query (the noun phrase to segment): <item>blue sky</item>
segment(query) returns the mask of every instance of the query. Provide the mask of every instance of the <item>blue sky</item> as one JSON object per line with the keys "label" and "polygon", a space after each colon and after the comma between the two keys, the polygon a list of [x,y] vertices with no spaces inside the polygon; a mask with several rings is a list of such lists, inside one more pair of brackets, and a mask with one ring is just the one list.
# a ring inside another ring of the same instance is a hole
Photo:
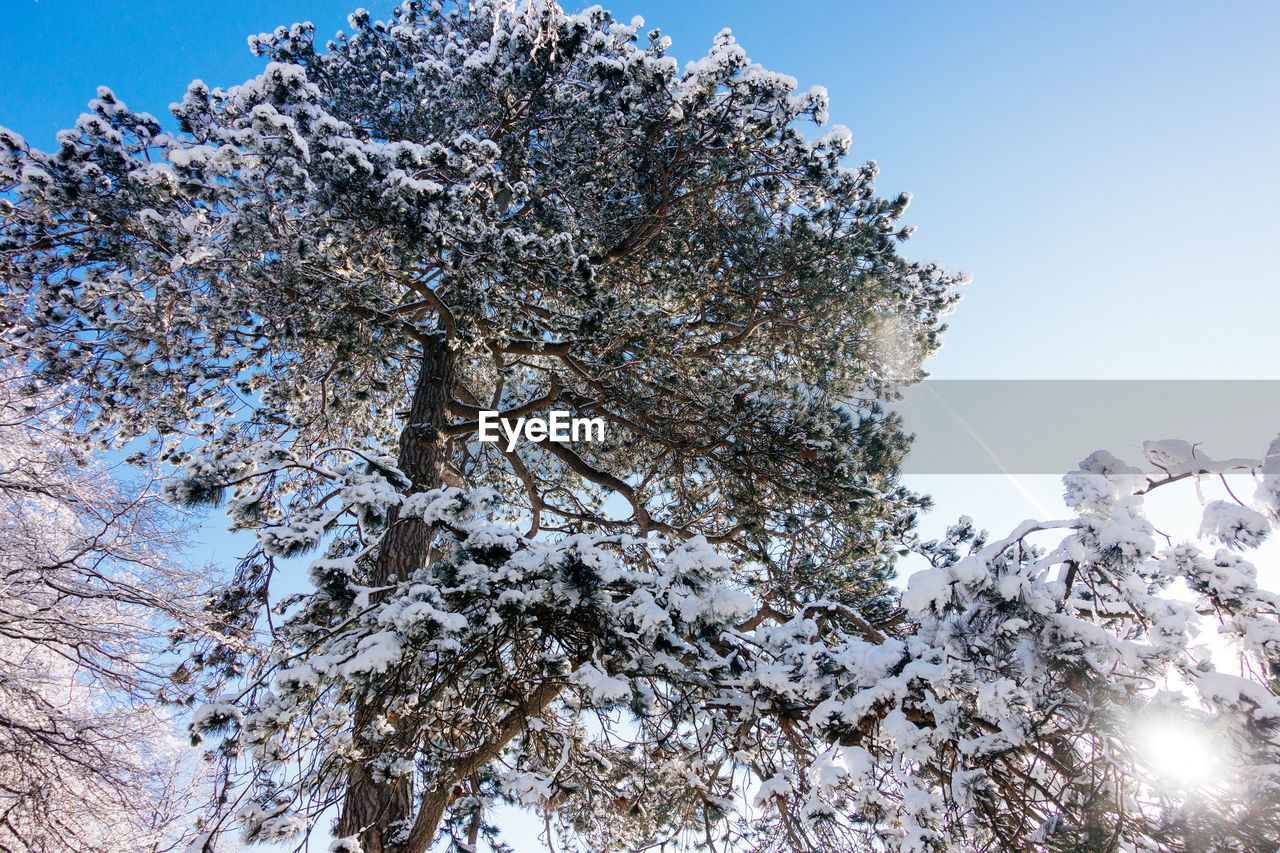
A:
{"label": "blue sky", "polygon": [[[831,92],[831,120],[853,129],[855,158],[878,160],[885,195],[909,189],[916,197],[906,218],[920,228],[906,254],[971,271],[974,276],[931,371],[940,379],[1052,378],[1280,379],[1275,329],[1280,281],[1280,50],[1280,4],[1161,2],[648,2],[627,0],[612,7],[622,20],[638,14],[674,38],[673,53],[683,61],[699,57],[719,29],[730,27],[755,61]],[[193,77],[222,86],[240,83],[262,67],[246,48],[246,35],[309,19],[323,38],[343,27],[352,0],[181,3],[149,1],[7,0],[0,35],[0,123],[49,148],[57,130],[72,124],[99,84],[109,86],[130,105],[163,117]],[[932,532],[963,511],[997,531],[1056,503],[1055,477],[913,477],[912,486],[936,494],[940,508],[923,526]],[[203,546],[230,564],[225,538],[210,534]],[[390,3],[367,3],[374,16],[386,16]]]}

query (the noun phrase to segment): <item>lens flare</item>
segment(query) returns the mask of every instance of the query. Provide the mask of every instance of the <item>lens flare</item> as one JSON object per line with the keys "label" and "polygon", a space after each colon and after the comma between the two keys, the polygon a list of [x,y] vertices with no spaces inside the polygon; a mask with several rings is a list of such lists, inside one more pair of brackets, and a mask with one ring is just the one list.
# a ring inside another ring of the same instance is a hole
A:
{"label": "lens flare", "polygon": [[1221,757],[1215,747],[1213,732],[1192,720],[1169,717],[1158,717],[1138,722],[1136,729],[1136,744],[1139,758],[1149,769],[1158,783],[1179,788],[1200,788],[1211,784],[1221,778]]}

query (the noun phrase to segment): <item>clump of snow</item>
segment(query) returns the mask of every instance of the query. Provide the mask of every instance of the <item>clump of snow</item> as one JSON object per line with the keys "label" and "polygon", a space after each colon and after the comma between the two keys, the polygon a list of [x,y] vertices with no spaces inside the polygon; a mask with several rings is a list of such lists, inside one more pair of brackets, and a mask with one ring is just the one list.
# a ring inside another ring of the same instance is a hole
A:
{"label": "clump of snow", "polygon": [[757,791],[753,797],[753,804],[758,807],[771,804],[778,799],[786,799],[794,790],[794,784],[790,775],[786,773],[780,773],[765,779],[761,782]]}
{"label": "clump of snow", "polygon": [[576,669],[571,675],[571,681],[585,690],[594,706],[606,706],[631,699],[632,692],[630,685],[626,681],[610,676],[594,663],[586,663]]}
{"label": "clump of snow", "polygon": [[908,587],[901,597],[901,605],[913,618],[920,618],[934,612],[942,612],[952,600],[952,589],[953,579],[943,569],[927,569],[912,574],[908,579]]}
{"label": "clump of snow", "polygon": [[361,845],[357,836],[353,835],[335,839],[330,844],[328,848],[329,853],[363,853]]}
{"label": "clump of snow", "polygon": [[1257,548],[1270,533],[1270,524],[1264,515],[1249,508],[1227,500],[1217,500],[1208,503],[1205,507],[1199,532],[1201,536],[1208,536],[1223,544],[1233,548]]}
{"label": "clump of snow", "polygon": [[400,661],[403,649],[400,640],[394,632],[384,630],[361,639],[358,644],[355,655],[341,666],[341,672],[348,676],[363,673],[384,673],[393,665]]}

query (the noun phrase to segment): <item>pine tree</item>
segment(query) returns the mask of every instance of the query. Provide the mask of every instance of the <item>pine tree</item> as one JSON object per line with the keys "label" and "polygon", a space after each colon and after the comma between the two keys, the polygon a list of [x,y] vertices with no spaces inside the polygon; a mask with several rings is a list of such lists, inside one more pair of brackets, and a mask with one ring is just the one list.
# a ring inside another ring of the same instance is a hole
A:
{"label": "pine tree", "polygon": [[[1085,850],[1245,851],[1277,849],[1280,603],[1246,558],[1280,521],[1280,441],[1259,459],[1211,460],[1185,442],[1152,443],[1145,471],[1100,451],[1064,479],[1071,517],[1025,524],[994,542],[965,518],[937,542],[912,538],[917,500],[895,481],[905,436],[875,399],[918,377],[954,298],[955,276],[897,255],[905,198],[876,198],[873,167],[843,168],[847,131],[805,140],[805,121],[825,122],[826,95],[751,64],[727,32],[682,71],[662,38],[593,10],[570,16],[552,3],[404,6],[386,23],[357,12],[350,33],[318,49],[305,24],[252,40],[269,62],[262,76],[226,91],[194,83],[175,110],[176,134],[104,91],[49,155],[4,131],[0,163],[5,341],[98,445],[146,437],[181,472],[167,487],[173,500],[218,504],[258,538],[215,604],[220,636],[197,643],[174,681],[195,684],[192,736],[213,741],[227,772],[205,846],[235,822],[249,841],[293,840],[337,807],[335,851],[503,848],[491,811],[502,802],[538,808],[570,849],[699,848],[862,851]],[[547,417],[554,408],[607,423],[603,441],[478,441],[481,412]],[[1211,751],[1222,769],[1201,779],[1164,778],[1142,738],[1164,724]],[[1159,530],[1147,516],[1146,494],[1194,480],[1204,513],[1199,531]],[[310,591],[282,599],[270,586],[288,558],[309,555]],[[887,586],[896,549],[910,549],[931,564],[897,594]],[[1228,484],[1210,500],[1212,481],[1235,471],[1258,480],[1250,505]]]}
{"label": "pine tree", "polygon": [[[174,111],[178,132],[126,107],[106,88],[48,155],[4,132],[2,257],[10,302],[7,337],[50,385],[75,385],[103,443],[149,436],[185,473],[171,494],[192,504],[230,499],[229,514],[260,537],[222,603],[247,633],[260,625],[274,560],[325,547],[313,570],[332,628],[385,603],[430,564],[463,571],[446,513],[422,514],[449,487],[499,490],[533,542],[593,534],[653,565],[668,565],[691,542],[733,557],[731,577],[776,614],[794,614],[820,600],[885,619],[894,546],[920,503],[895,483],[906,437],[874,399],[917,377],[954,299],[955,275],[897,254],[907,199],[874,196],[875,166],[843,167],[851,136],[842,127],[806,140],[803,122],[826,122],[827,95],[751,63],[726,30],[704,58],[680,69],[661,34],[618,22],[599,9],[568,15],[553,3],[428,5],[406,2],[386,23],[356,12],[350,32],[318,48],[308,24],[250,40],[269,62],[260,77],[225,91],[194,82]],[[455,724],[472,757],[434,766],[430,705],[454,688],[440,671],[421,695],[411,672],[380,672],[344,695],[352,716],[340,834],[360,837],[365,849],[423,849],[467,787],[484,788],[493,758],[563,697],[566,669],[578,673],[609,644],[579,613],[572,650],[520,658],[498,624],[485,651],[492,691]],[[606,422],[603,442],[478,443],[479,412],[545,416],[553,408]],[[224,647],[200,659],[238,677],[248,664]],[[589,589],[598,567],[565,556]],[[488,562],[512,551],[500,536]],[[692,588],[720,589],[700,574]]]}

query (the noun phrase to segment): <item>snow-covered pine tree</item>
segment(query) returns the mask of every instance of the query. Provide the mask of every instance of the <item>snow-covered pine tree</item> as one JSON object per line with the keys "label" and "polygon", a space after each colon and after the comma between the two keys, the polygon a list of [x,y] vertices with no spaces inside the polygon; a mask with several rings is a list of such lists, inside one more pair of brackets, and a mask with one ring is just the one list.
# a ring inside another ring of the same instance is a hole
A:
{"label": "snow-covered pine tree", "polygon": [[[797,814],[855,815],[852,849],[933,850],[1159,851],[1165,853],[1280,850],[1280,653],[1280,594],[1260,585],[1254,552],[1280,524],[1280,436],[1261,457],[1215,460],[1185,441],[1144,442],[1145,468],[1135,467],[1104,451],[1094,452],[1063,480],[1070,517],[1026,522],[994,542],[965,517],[939,540],[916,545],[933,566],[911,576],[900,601],[912,625],[871,646],[829,630],[825,641],[801,640],[779,655],[794,678],[783,701],[807,708],[816,746],[807,777],[788,776],[777,809]],[[1178,489],[1200,502],[1199,526],[1165,510],[1160,522],[1148,506],[1152,493]],[[819,679],[808,677],[805,663],[829,654],[836,660]]]}
{"label": "snow-covered pine tree", "polygon": [[[874,166],[842,167],[851,136],[842,127],[806,140],[803,121],[826,122],[826,93],[752,64],[726,31],[705,57],[680,69],[662,35],[616,21],[598,8],[574,15],[540,0],[520,5],[403,3],[385,23],[356,12],[349,33],[318,47],[307,24],[250,40],[270,62],[260,77],[225,91],[194,82],[174,111],[176,133],[104,90],[50,154],[5,131],[1,155],[4,284],[17,306],[4,319],[8,339],[49,384],[74,382],[103,442],[151,435],[186,473],[173,494],[192,503],[229,499],[231,516],[260,539],[222,603],[247,631],[259,626],[275,559],[325,546],[311,608],[327,609],[327,630],[339,631],[383,607],[419,571],[471,571],[444,542],[453,535],[437,487],[499,488],[535,535],[572,552],[575,535],[592,532],[646,565],[692,574],[691,589],[749,585],[772,618],[788,619],[819,599],[884,618],[894,538],[905,530],[918,503],[894,482],[904,436],[870,399],[918,376],[953,299],[954,275],[896,254],[907,195],[886,200],[873,195]],[[494,790],[493,761],[517,736],[527,754],[564,747],[577,767],[578,728],[535,730],[579,674],[613,642],[570,594],[547,597],[566,633],[498,617],[426,672],[381,661],[347,686],[352,743],[328,755],[315,790],[346,792],[341,827],[371,851],[415,848]],[[603,442],[494,444],[476,442],[478,412],[544,416],[551,407],[607,421]],[[596,590],[595,559],[559,557],[537,571]],[[695,634],[739,611],[712,598],[708,617],[691,604],[685,627]],[[697,795],[670,820],[710,823],[715,801]],[[200,659],[237,677],[248,664],[223,647]],[[666,826],[636,790],[616,794],[655,826]],[[512,638],[523,630],[550,632],[528,657]],[[512,543],[502,537],[480,549],[497,566]],[[444,705],[453,713],[447,745],[438,725]],[[675,685],[659,707],[687,705]],[[633,579],[632,597],[656,581]]]}
{"label": "snow-covered pine tree", "polygon": [[[1244,554],[1269,535],[1280,505],[1280,444],[1261,459],[1216,462],[1179,443],[1159,442],[1144,473],[1100,452],[1066,479],[1072,518],[1027,524],[991,543],[967,521],[916,549],[932,563],[897,602],[884,587],[890,541],[904,533],[914,502],[893,484],[901,439],[892,420],[859,399],[916,374],[951,300],[949,275],[894,255],[901,204],[873,198],[869,170],[840,170],[845,134],[804,142],[794,123],[822,114],[822,98],[749,64],[727,36],[686,70],[603,13],[477,4],[464,11],[409,6],[386,24],[355,16],[354,33],[316,52],[306,26],[255,40],[273,62],[259,79],[225,92],[192,86],[174,136],[104,92],[51,156],[4,138],[6,337],[49,381],[79,387],[104,442],[153,433],[185,471],[172,494],[192,502],[229,498],[232,517],[259,537],[219,604],[229,626],[270,643],[256,656],[220,644],[200,649],[193,663],[226,676],[225,692],[195,710],[194,732],[218,735],[232,775],[224,810],[252,840],[281,841],[308,830],[328,807],[342,807],[337,850],[499,846],[490,808],[503,801],[540,807],[565,844],[593,850],[684,844],[729,850],[1271,850],[1276,849],[1278,596],[1260,588]],[[604,443],[497,447],[473,439],[479,409],[541,414],[553,405],[610,422]],[[1239,469],[1259,476],[1252,507],[1226,494],[1207,503],[1199,537],[1157,530],[1144,513],[1147,493]],[[1223,770],[1192,782],[1163,779],[1140,742],[1153,720],[1208,741]],[[309,569],[316,590],[264,609],[277,559],[324,547]]]}

